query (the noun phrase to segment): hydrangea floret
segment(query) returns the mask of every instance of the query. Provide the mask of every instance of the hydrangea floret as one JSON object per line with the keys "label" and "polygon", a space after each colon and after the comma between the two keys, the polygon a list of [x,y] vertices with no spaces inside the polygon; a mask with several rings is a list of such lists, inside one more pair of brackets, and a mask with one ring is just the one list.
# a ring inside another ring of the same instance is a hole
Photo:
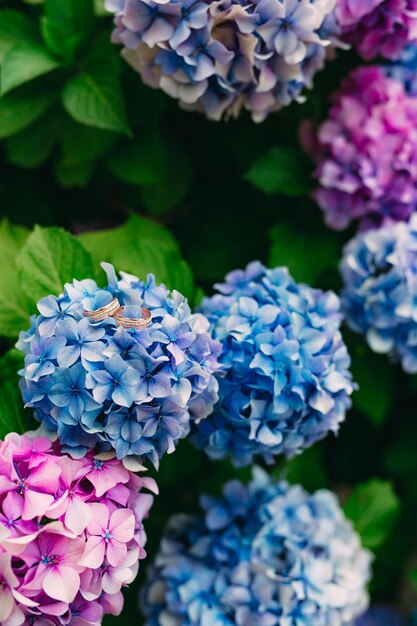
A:
{"label": "hydrangea floret", "polygon": [[[157,285],[152,274],[144,281],[125,273],[118,279],[112,265],[104,264],[108,279],[108,286],[101,290],[93,280],[74,281],[65,285],[63,296],[46,296],[38,304],[39,315],[33,319],[30,331],[21,335],[18,346],[26,355],[21,384],[24,402],[35,410],[35,417],[59,435],[64,450],[78,458],[97,445],[100,451],[114,449],[118,459],[134,455],[149,459],[156,465],[165,452],[173,452],[179,439],[188,433],[191,421],[203,419],[208,415],[217,399],[218,384],[214,374],[219,366],[217,359],[221,346],[209,336],[209,322],[201,313],[192,314],[186,298],[176,291],[169,292],[164,285]],[[151,325],[144,329],[127,329],[117,324],[112,316],[96,323],[84,313],[106,307],[116,297],[128,314],[143,306],[152,313]]]}
{"label": "hydrangea floret", "polygon": [[146,84],[161,89],[178,100],[183,108],[202,112],[210,119],[218,120],[225,116],[238,116],[242,108],[247,109],[255,121],[262,121],[268,114],[281,108],[294,100],[300,100],[304,87],[311,87],[314,75],[323,65],[336,28],[333,12],[336,0],[253,0],[246,2],[234,0],[106,0],[106,8],[115,14],[115,29],[112,40],[123,45],[122,55],[140,74]]}
{"label": "hydrangea floret", "polygon": [[170,520],[153,565],[148,571],[148,582],[143,594],[143,604],[148,626],[174,623],[178,626],[246,626],[251,623],[263,626],[287,626],[294,624],[313,626],[337,626],[348,625],[367,608],[368,600],[366,585],[369,580],[371,555],[361,547],[359,537],[343,513],[336,498],[331,492],[323,490],[310,495],[299,486],[290,486],[285,482],[274,483],[262,470],[255,469],[254,478],[248,487],[236,480],[226,483],[221,499],[203,496],[201,500],[202,512],[194,516],[178,515]]}
{"label": "hydrangea floret", "polygon": [[354,388],[349,370],[350,359],[339,329],[342,320],[339,298],[332,292],[325,292],[295,282],[286,268],[268,269],[258,262],[253,262],[243,270],[236,270],[227,275],[225,283],[216,285],[218,293],[203,300],[201,309],[211,322],[213,336],[222,343],[219,401],[212,414],[193,428],[192,440],[213,458],[223,458],[229,454],[236,465],[249,464],[258,456],[272,463],[276,454],[295,455],[332,432],[336,433],[351,403],[350,396]]}
{"label": "hydrangea floret", "polygon": [[327,118],[317,131],[311,146],[307,131],[302,138],[310,150],[317,165],[316,176],[320,186],[315,193],[315,198],[324,212],[327,225],[336,230],[346,229],[352,222],[358,222],[361,229],[379,226],[383,224],[409,219],[417,204],[417,99],[408,95],[400,82],[386,76],[383,68],[374,66],[355,69],[333,97],[333,103]]}
{"label": "hydrangea floret", "polygon": [[353,330],[364,335],[372,350],[378,353],[390,354],[394,359],[400,360],[404,371],[411,374],[417,373],[417,282],[416,278],[417,258],[417,214],[414,214],[409,223],[399,223],[392,227],[387,227],[359,234],[348,243],[344,250],[341,266],[341,273],[344,284],[341,296],[347,322]]}
{"label": "hydrangea floret", "polygon": [[378,56],[393,60],[398,59],[404,49],[409,43],[417,41],[417,0],[337,0],[335,12],[343,40],[353,45],[358,53],[366,60],[370,60]]}
{"label": "hydrangea floret", "polygon": [[410,45],[405,48],[400,58],[396,61],[383,66],[386,75],[400,81],[409,95],[417,96],[417,45]]}
{"label": "hydrangea floret", "polygon": [[62,453],[59,443],[39,436],[21,436],[11,433],[0,444],[0,625],[10,626],[99,626],[105,613],[119,615],[123,606],[122,588],[134,580],[138,571],[139,561],[146,556],[144,548],[146,541],[143,521],[152,505],[153,497],[148,491],[158,492],[153,479],[136,475],[129,471],[116,458],[94,456],[91,452],[78,461]]}

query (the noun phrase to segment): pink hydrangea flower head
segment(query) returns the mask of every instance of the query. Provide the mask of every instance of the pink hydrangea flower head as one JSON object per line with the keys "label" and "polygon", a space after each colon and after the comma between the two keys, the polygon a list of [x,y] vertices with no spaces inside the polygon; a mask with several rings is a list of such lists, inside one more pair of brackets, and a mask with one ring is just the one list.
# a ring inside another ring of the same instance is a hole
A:
{"label": "pink hydrangea flower head", "polygon": [[355,69],[335,95],[328,117],[316,132],[314,142],[307,126],[302,129],[302,141],[317,165],[316,174],[319,185],[314,196],[324,212],[327,225],[336,230],[343,230],[353,222],[358,222],[361,229],[366,229],[409,219],[417,204],[417,99],[407,95],[401,83],[386,76],[381,68],[374,66]]}
{"label": "pink hydrangea flower head", "polygon": [[341,36],[346,42],[353,44],[357,51],[366,61],[379,56],[393,60],[398,59],[407,44],[417,41],[417,0],[338,0],[335,10],[337,20],[341,29]]}
{"label": "pink hydrangea flower head", "polygon": [[98,626],[106,613],[119,614],[123,605],[122,588],[133,581],[138,571],[138,561],[145,557],[146,534],[143,527],[143,520],[149,511],[154,497],[143,490],[157,492],[156,483],[151,479],[136,475],[124,467],[121,461],[106,456],[96,457],[91,451],[81,460],[72,459],[61,451],[60,444],[40,437],[20,436],[12,433],[0,442],[0,626],[19,626],[26,624],[41,626]]}

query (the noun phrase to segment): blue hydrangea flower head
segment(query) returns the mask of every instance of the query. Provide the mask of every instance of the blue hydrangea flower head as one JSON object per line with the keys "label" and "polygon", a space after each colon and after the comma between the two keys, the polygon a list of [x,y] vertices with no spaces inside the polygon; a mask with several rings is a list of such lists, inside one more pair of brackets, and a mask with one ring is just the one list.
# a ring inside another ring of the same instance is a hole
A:
{"label": "blue hydrangea flower head", "polygon": [[351,626],[405,626],[405,623],[399,615],[394,611],[388,608],[382,607],[372,607],[369,611],[355,621]]}
{"label": "blue hydrangea flower head", "polygon": [[400,361],[405,372],[413,374],[417,372],[417,217],[415,213],[409,223],[400,223],[357,235],[345,247],[340,270],[345,285],[342,291],[342,302],[348,323],[353,330],[364,335],[372,350],[378,353],[385,353]]}
{"label": "blue hydrangea flower head", "polygon": [[387,75],[400,81],[404,86],[407,93],[413,96],[417,95],[417,44],[411,44],[405,48],[399,60],[386,65],[384,68]]}
{"label": "blue hydrangea flower head", "polygon": [[235,480],[226,484],[220,499],[205,496],[201,500],[202,513],[193,516],[175,515],[169,522],[142,594],[142,603],[148,625],[173,624],[181,626],[347,626],[367,609],[368,601],[366,586],[370,578],[371,554],[363,549],[351,523],[345,517],[336,498],[331,492],[323,490],[310,495],[299,486],[290,486],[284,482],[275,483],[262,471],[256,468],[252,482],[247,486]]}
{"label": "blue hydrangea flower head", "polygon": [[[186,299],[176,291],[169,292],[164,285],[157,285],[152,274],[144,281],[124,273],[118,278],[112,266],[103,264],[108,280],[108,286],[101,290],[93,280],[74,281],[67,285],[61,297],[47,296],[38,303],[39,315],[32,319],[31,331],[21,334],[18,346],[25,354],[25,366],[22,372],[21,389],[26,406],[34,408],[36,417],[59,435],[65,451],[80,457],[89,449],[96,446],[103,451],[114,449],[118,458],[134,455],[149,459],[156,465],[163,454],[174,450],[179,439],[187,435],[192,421],[204,419],[211,411],[218,397],[218,383],[214,374],[219,367],[218,358],[222,346],[209,335],[209,321],[200,313],[192,314]],[[96,311],[110,304],[116,296],[126,315],[135,317],[145,306],[153,315],[151,325],[142,330],[128,329],[117,325],[113,317],[97,322],[86,316],[84,312]]]}
{"label": "blue hydrangea flower head", "polygon": [[144,82],[154,88],[158,88],[179,101],[183,108],[204,113],[210,119],[218,120],[224,117],[237,117],[243,108],[248,110],[255,121],[262,121],[269,114],[296,100],[301,101],[304,87],[311,88],[315,73],[324,66],[329,45],[336,44],[338,28],[334,15],[335,0],[207,0],[106,0],[106,8],[115,15],[115,28],[112,41],[123,45],[122,55],[135,70],[139,72]]}
{"label": "blue hydrangea flower head", "polygon": [[219,401],[213,414],[195,426],[192,440],[213,458],[223,458],[229,454],[236,465],[250,464],[258,456],[271,463],[277,454],[295,455],[332,432],[336,433],[351,403],[350,396],[354,388],[349,370],[350,359],[339,329],[341,318],[339,298],[332,292],[323,292],[295,282],[286,268],[268,269],[258,262],[253,262],[244,269],[231,272],[224,283],[216,286],[218,293],[202,302],[201,310],[211,321],[213,337],[222,343]]}

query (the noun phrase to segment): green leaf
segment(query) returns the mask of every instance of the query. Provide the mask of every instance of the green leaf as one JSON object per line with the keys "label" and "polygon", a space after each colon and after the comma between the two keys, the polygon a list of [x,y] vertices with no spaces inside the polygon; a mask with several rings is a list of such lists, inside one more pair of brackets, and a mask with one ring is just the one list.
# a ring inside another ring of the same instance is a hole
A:
{"label": "green leaf", "polygon": [[71,118],[65,117],[61,124],[60,135],[62,146],[62,161],[65,166],[69,166],[96,159],[107,151],[114,144],[118,137],[117,133],[104,130],[97,129],[74,122]]}
{"label": "green leaf", "polygon": [[55,166],[55,174],[60,184],[64,187],[72,188],[73,187],[83,187],[87,185],[94,171],[95,163],[93,160],[89,161],[79,161],[75,163],[71,163],[67,164],[64,160],[60,159]]}
{"label": "green leaf", "polygon": [[50,55],[48,51],[39,44],[35,43],[20,43],[13,47],[5,54],[1,68],[1,91],[3,95],[19,86],[40,76],[46,74],[59,67],[59,63]]}
{"label": "green leaf", "polygon": [[58,295],[63,291],[64,284],[71,281],[75,278],[81,279],[93,276],[93,266],[91,256],[77,239],[61,228],[43,228],[36,225],[34,230],[26,241],[17,258],[17,263],[22,287],[30,298],[35,302],[43,297],[51,294]]}
{"label": "green leaf", "polygon": [[149,132],[144,130],[142,135],[133,141],[124,141],[117,145],[115,150],[107,157],[106,162],[113,174],[124,182],[135,185],[155,185],[162,180],[164,169],[164,147],[158,132]]}
{"label": "green leaf", "polygon": [[23,434],[29,430],[36,427],[36,423],[32,415],[31,411],[24,410],[22,397],[19,387],[19,378],[18,371],[23,368],[24,362],[23,354],[14,348],[5,353],[0,359],[0,439],[4,439],[6,435],[12,432]]}
{"label": "green leaf", "polygon": [[307,450],[301,455],[295,457],[287,462],[284,467],[273,472],[277,479],[284,478],[292,484],[302,484],[304,488],[311,492],[328,486],[328,482],[325,470],[324,459],[324,454],[325,450],[323,446],[317,444]]}
{"label": "green leaf", "polygon": [[362,540],[364,547],[374,551],[382,546],[390,534],[399,512],[400,508],[400,501],[395,493],[391,483],[375,479],[373,479],[368,482],[360,484],[355,488],[345,504],[344,509],[346,515],[353,523]]}
{"label": "green leaf", "polygon": [[367,416],[375,426],[381,426],[387,418],[391,404],[394,388],[393,372],[392,368],[384,356],[374,354],[368,349],[361,344],[352,356],[352,364],[351,369],[355,382],[360,386],[353,396],[353,402],[356,407]]}
{"label": "green leaf", "polygon": [[6,139],[6,146],[8,157],[11,163],[26,168],[32,168],[41,165],[49,156],[56,142],[56,136],[59,120],[57,116],[49,114],[37,120],[28,128]]}
{"label": "green leaf", "polygon": [[170,289],[175,289],[188,297],[192,298],[194,290],[193,275],[191,270],[187,263],[177,255],[165,250],[154,242],[146,239],[132,242],[121,248],[116,248],[112,255],[111,261],[118,270],[122,270],[135,275],[142,279],[146,279],[147,274],[151,273],[155,274],[157,282],[162,282]]}
{"label": "green leaf", "polygon": [[117,228],[95,231],[82,234],[78,238],[91,255],[95,266],[98,267],[102,261],[111,261],[114,250],[118,248],[123,248],[132,242],[145,240],[149,242],[170,254],[180,257],[180,250],[178,244],[175,239],[167,229],[153,221],[133,214],[128,221],[123,225]]}
{"label": "green leaf", "polygon": [[168,288],[175,289],[187,296],[192,297],[194,290],[193,276],[190,267],[182,258],[177,242],[167,229],[156,223],[141,217],[133,215],[126,224],[118,228],[88,233],[79,236],[79,239],[92,256],[97,268],[102,261],[107,261],[113,263],[117,269],[131,273],[145,279],[148,273],[154,273],[159,282],[164,282]]}
{"label": "green leaf", "polygon": [[308,194],[311,188],[311,166],[306,156],[299,149],[291,147],[274,147],[257,161],[254,164],[245,177],[250,182],[267,194],[281,194],[295,197],[304,196]]}
{"label": "green leaf", "polygon": [[17,44],[25,42],[28,43],[32,41],[35,42],[38,40],[35,23],[31,19],[21,12],[6,10],[0,11],[0,65],[6,53]]}
{"label": "green leaf", "polygon": [[94,13],[92,0],[53,0],[45,0],[45,14],[41,22],[41,30],[43,39],[49,50],[53,53],[65,59],[69,60],[90,37],[94,27]]}
{"label": "green leaf", "polygon": [[15,91],[0,98],[0,139],[14,135],[29,126],[43,114],[47,111],[56,98],[56,93],[43,90],[34,85],[24,85]]}
{"label": "green leaf", "polygon": [[84,65],[80,73],[68,81],[64,88],[62,98],[64,107],[71,117],[80,123],[102,129],[124,133],[131,137],[131,132],[127,121],[119,73],[119,60],[116,50],[109,44],[100,41],[94,49]]}
{"label": "green leaf", "polygon": [[302,281],[315,286],[320,275],[324,272],[337,267],[340,253],[338,243],[333,234],[326,231],[318,232],[312,237],[311,232],[304,231],[287,223],[281,223],[270,231],[270,238],[272,242],[269,257],[269,263],[270,267],[283,266],[288,267],[293,277],[298,281]]}
{"label": "green leaf", "polygon": [[11,225],[7,220],[3,220],[0,225],[0,335],[9,338],[16,338],[21,330],[26,330],[29,325],[30,309],[28,300],[26,295],[20,287],[16,263],[16,258],[21,248],[24,244],[29,233],[25,228]]}

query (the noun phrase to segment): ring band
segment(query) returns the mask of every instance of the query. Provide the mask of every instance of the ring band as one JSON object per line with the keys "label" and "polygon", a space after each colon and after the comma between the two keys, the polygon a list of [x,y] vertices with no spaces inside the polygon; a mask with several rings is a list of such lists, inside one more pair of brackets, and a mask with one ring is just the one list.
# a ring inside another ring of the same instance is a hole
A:
{"label": "ring band", "polygon": [[88,311],[84,310],[84,315],[89,318],[94,322],[99,321],[106,319],[114,315],[120,308],[120,304],[117,298],[114,298],[109,304],[99,309],[92,311]]}
{"label": "ring band", "polygon": [[118,326],[121,326],[127,329],[143,329],[150,325],[152,318],[150,310],[141,306],[142,312],[142,318],[135,318],[123,317],[122,314],[124,310],[124,307],[120,307],[119,311],[115,315],[114,313],[114,318]]}

